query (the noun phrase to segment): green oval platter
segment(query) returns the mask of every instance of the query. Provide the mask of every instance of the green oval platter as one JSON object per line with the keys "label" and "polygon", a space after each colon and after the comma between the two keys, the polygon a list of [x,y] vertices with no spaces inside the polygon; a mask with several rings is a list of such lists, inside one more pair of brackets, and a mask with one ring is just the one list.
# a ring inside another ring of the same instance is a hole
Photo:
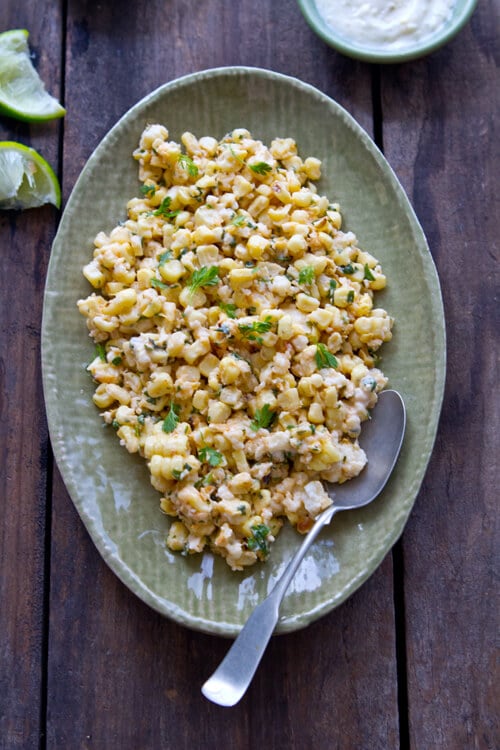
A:
{"label": "green oval platter", "polygon": [[95,351],[75,302],[92,291],[80,271],[92,256],[93,239],[100,230],[109,231],[126,216],[126,201],[138,193],[137,163],[131,157],[146,123],[159,122],[165,124],[176,141],[184,131],[220,138],[235,127],[245,127],[265,143],[278,136],[295,138],[301,156],[319,156],[323,164],[319,190],[341,204],[345,227],[356,232],[360,246],[381,260],[389,283],[376,302],[396,318],[393,341],[384,346],[382,368],[389,378],[389,384],[403,395],[408,414],[408,427],[400,460],[383,495],[371,507],[337,516],[306,557],[284,601],[278,633],[302,628],[343,602],[373,573],[401,534],[422,483],[436,435],[445,379],[445,327],[439,280],[423,231],[395,174],[367,134],[346,111],[326,95],[299,80],[261,69],[238,67],[207,70],[165,84],[130,109],[108,133],[87,162],[68,201],[52,249],[45,290],[42,332],[42,365],[45,402],[54,455],[68,491],[88,531],[104,560],[128,588],[154,609],[181,624],[207,633],[235,636],[255,605],[264,597],[302,539],[292,528],[284,528],[267,562],[240,573],[231,571],[223,560],[207,554],[186,557],[172,553],[164,546],[169,520],[159,509],[159,494],[151,487],[145,461],[122,448],[113,431],[105,427],[92,401],[94,386],[86,368]]}

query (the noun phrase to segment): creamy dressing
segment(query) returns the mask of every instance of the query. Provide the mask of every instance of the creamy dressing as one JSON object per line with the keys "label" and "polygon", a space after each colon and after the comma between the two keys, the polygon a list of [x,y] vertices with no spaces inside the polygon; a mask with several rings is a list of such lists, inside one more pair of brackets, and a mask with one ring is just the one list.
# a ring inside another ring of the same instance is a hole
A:
{"label": "creamy dressing", "polygon": [[401,50],[432,35],[436,31],[450,18],[456,0],[315,0],[318,11],[331,28],[349,40],[366,46],[391,50]]}

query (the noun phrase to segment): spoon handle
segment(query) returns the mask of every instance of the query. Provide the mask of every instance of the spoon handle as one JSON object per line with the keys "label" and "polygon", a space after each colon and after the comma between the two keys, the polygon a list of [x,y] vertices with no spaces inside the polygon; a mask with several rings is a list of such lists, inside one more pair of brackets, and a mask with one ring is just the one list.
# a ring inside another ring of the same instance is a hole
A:
{"label": "spoon handle", "polygon": [[302,559],[324,525],[329,523],[338,508],[331,506],[317,518],[298,550],[266,599],[254,609],[243,628],[219,666],[202,687],[203,695],[216,704],[229,707],[235,705],[244,695],[257,669],[278,621],[280,603]]}

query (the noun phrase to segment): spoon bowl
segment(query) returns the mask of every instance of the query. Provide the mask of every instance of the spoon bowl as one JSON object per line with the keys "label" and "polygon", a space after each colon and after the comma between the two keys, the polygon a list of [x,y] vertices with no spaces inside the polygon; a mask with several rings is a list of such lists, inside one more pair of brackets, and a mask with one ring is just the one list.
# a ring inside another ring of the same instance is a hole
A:
{"label": "spoon bowl", "polygon": [[365,506],[374,500],[384,488],[392,472],[400,452],[406,425],[406,413],[403,401],[399,393],[393,390],[387,390],[380,394],[372,418],[363,424],[360,443],[368,457],[367,465],[358,476],[342,484],[324,484],[332,500],[336,511],[352,509]]}
{"label": "spoon bowl", "polygon": [[216,704],[229,707],[235,705],[245,693],[255,673],[278,621],[281,601],[301,561],[323,527],[328,524],[337,512],[362,507],[373,501],[383,490],[395,466],[403,440],[406,424],[406,411],[400,394],[391,389],[380,394],[373,416],[363,428],[361,444],[368,457],[367,465],[358,477],[341,485],[326,485],[333,504],[320,514],[282,575],[266,599],[256,607],[218,668],[202,687],[203,695]]}

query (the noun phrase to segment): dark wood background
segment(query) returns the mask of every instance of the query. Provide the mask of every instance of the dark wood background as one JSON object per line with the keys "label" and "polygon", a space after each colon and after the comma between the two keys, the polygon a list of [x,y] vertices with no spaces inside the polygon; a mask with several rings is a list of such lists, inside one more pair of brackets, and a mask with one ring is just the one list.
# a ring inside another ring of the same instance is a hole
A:
{"label": "dark wood background", "polygon": [[448,377],[440,427],[429,469],[404,535],[373,577],[347,602],[305,631],[273,639],[250,691],[235,709],[221,709],[201,698],[200,687],[228,649],[226,640],[192,632],[159,616],[132,595],[104,565],[75,512],[52,459],[45,418],[40,375],[40,325],[44,282],[51,244],[61,215],[51,206],[19,213],[0,211],[0,447],[0,747],[6,750],[40,748],[126,750],[246,748],[345,750],[491,750],[500,747],[495,639],[498,628],[498,528],[497,524],[498,336],[499,140],[499,8],[497,0],[481,0],[469,24],[451,44],[426,59],[397,66],[372,66],[341,57],[310,32],[294,0],[1,0],[0,30],[27,27],[36,65],[52,93],[65,102],[66,120],[31,126],[0,117],[0,138],[32,144],[57,168],[66,200],[84,163],[104,134],[131,105],[157,86],[180,75],[215,66],[243,64],[273,69],[312,83],[349,110],[382,148],[408,193],[428,238],[442,284],[448,331]]}

